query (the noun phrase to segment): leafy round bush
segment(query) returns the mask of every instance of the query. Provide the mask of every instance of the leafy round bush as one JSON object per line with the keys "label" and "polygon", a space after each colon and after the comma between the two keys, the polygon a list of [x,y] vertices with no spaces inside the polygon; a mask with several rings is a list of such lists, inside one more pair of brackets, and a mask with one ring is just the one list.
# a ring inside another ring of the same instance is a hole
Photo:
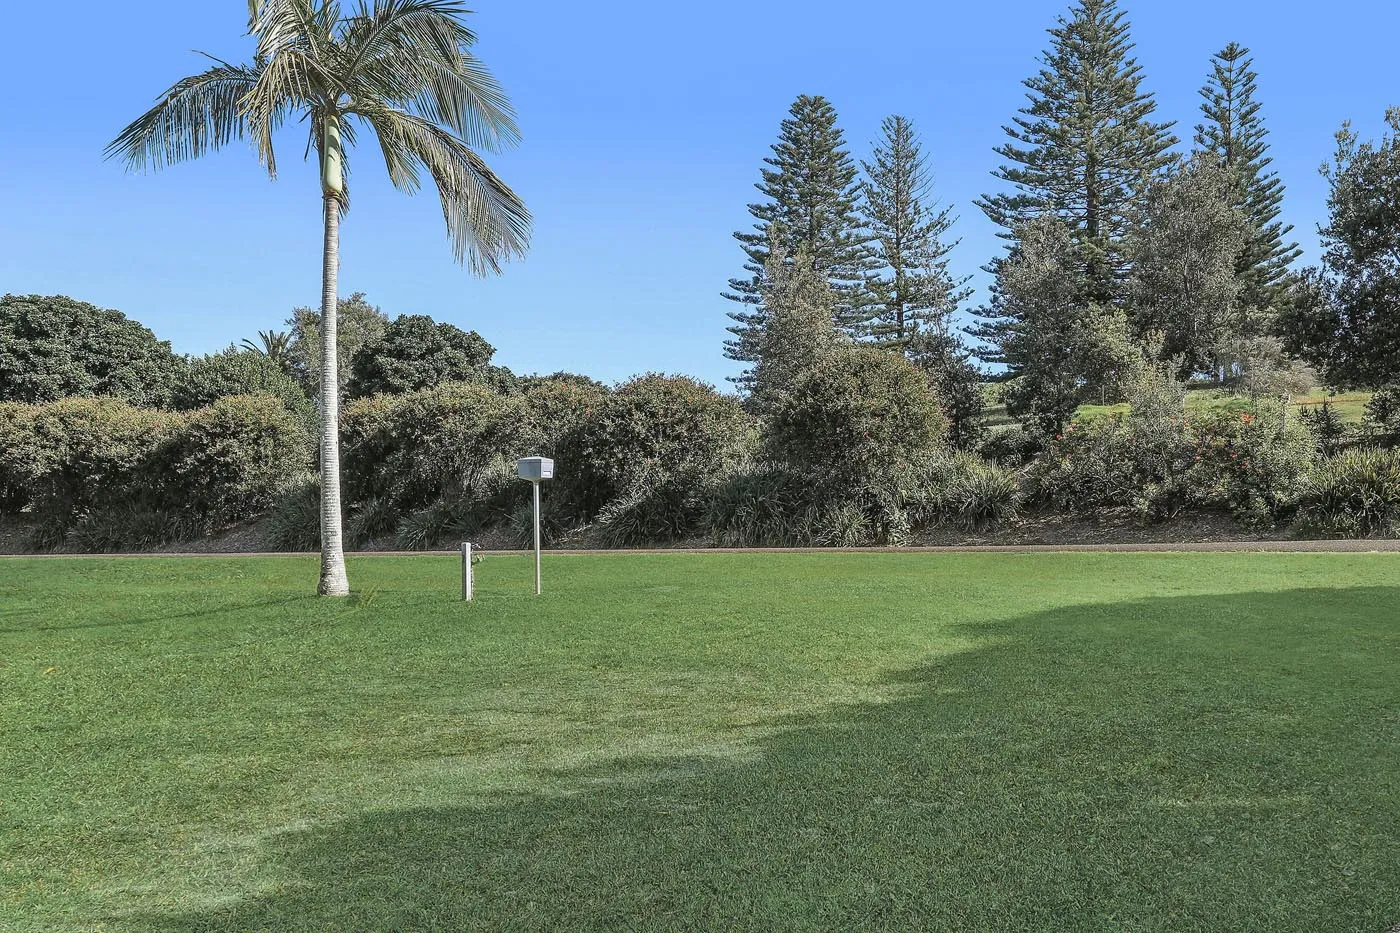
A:
{"label": "leafy round bush", "polygon": [[31,503],[32,491],[29,484],[32,480],[27,468],[27,452],[32,448],[32,425],[36,409],[32,406],[14,403],[0,403],[0,514],[17,514]]}
{"label": "leafy round bush", "polygon": [[211,529],[237,522],[268,509],[276,491],[311,465],[311,441],[302,422],[278,399],[268,395],[234,395],[194,412],[173,432],[160,457],[161,498],[164,503],[176,505]]}
{"label": "leafy round bush", "polygon": [[184,365],[173,353],[168,342],[158,340],[150,330],[115,310],[103,309],[65,296],[7,295],[0,299],[0,401],[44,403],[77,396],[109,396],[144,406],[165,405]]}
{"label": "leafy round bush", "polygon": [[875,347],[851,347],[827,357],[797,381],[773,412],[768,425],[768,449],[773,460],[818,478],[836,496],[867,494],[922,464],[945,446],[947,423],[937,398],[924,374],[903,358]]}
{"label": "leafy round bush", "polygon": [[503,397],[483,386],[455,383],[401,395],[384,395],[349,403],[342,418],[342,467],[346,501],[352,505],[380,498],[403,516],[442,500],[461,495],[472,485],[473,477],[499,462],[533,454],[529,420],[520,397]]}
{"label": "leafy round bush", "polygon": [[1368,449],[1349,450],[1317,464],[1307,476],[1299,501],[1296,528],[1303,533],[1340,537],[1368,536],[1383,533],[1394,535],[1400,528],[1400,450]]}
{"label": "leafy round bush", "polygon": [[733,468],[748,453],[755,425],[736,399],[719,394],[713,387],[688,377],[648,374],[621,385],[598,404],[559,453],[559,487],[584,521],[596,517],[605,504],[621,497],[645,497],[645,490],[670,486],[698,488]]}
{"label": "leafy round bush", "polygon": [[123,401],[107,398],[71,398],[34,408],[28,430],[23,432],[17,445],[6,453],[7,471],[30,492],[33,511],[43,519],[45,545],[56,545],[82,516],[95,508],[110,509],[123,504],[150,503],[160,495],[161,477],[152,467],[154,457],[179,427],[182,417],[173,413],[135,408]]}
{"label": "leafy round bush", "polygon": [[318,429],[315,406],[303,391],[299,382],[278,362],[261,353],[231,348],[219,353],[192,360],[172,395],[171,406],[181,410],[193,410],[206,407],[226,397],[242,395],[268,395],[279,399],[303,424],[307,433],[314,435]]}
{"label": "leafy round bush", "polygon": [[1198,504],[1224,506],[1243,526],[1265,531],[1289,521],[1306,486],[1308,473],[1317,459],[1318,441],[1303,418],[1285,418],[1283,406],[1272,403],[1258,403],[1252,410],[1207,412],[1191,422],[1194,486]]}
{"label": "leafy round bush", "polygon": [[350,362],[350,376],[346,388],[351,398],[363,398],[379,394],[396,394],[432,388],[450,382],[488,383],[499,376],[488,371],[495,349],[475,331],[467,332],[449,323],[435,321],[427,315],[401,315],[388,325],[376,339],[358,349]]}

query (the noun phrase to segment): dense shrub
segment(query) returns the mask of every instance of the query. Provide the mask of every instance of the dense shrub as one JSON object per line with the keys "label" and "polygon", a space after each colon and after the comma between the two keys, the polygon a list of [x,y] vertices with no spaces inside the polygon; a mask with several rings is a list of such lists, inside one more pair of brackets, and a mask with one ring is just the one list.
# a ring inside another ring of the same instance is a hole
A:
{"label": "dense shrub", "polygon": [[226,397],[242,395],[265,395],[277,398],[297,417],[309,433],[317,433],[316,409],[295,378],[277,361],[259,352],[230,348],[219,353],[191,360],[186,371],[172,394],[171,406],[181,410],[192,410],[208,406]]}
{"label": "dense shrub", "polygon": [[139,409],[113,398],[71,398],[35,408],[30,429],[18,447],[7,452],[11,472],[28,488],[34,512],[42,521],[36,546],[55,547],[81,517],[97,508],[108,509],[126,505],[149,504],[159,493],[160,476],[151,468],[154,458],[180,425],[181,417],[168,412]]}
{"label": "dense shrub", "polygon": [[503,396],[482,385],[449,384],[417,392],[359,400],[347,406],[343,423],[342,474],[350,518],[348,528],[352,541],[385,540],[392,534],[400,546],[421,548],[507,522],[529,493],[529,487],[514,476],[516,459],[537,453],[550,433],[525,395]]}
{"label": "dense shrub", "polygon": [[265,542],[267,547],[275,551],[298,552],[318,550],[320,545],[320,487],[318,477],[313,474],[305,474],[291,480],[275,492],[265,529]]}
{"label": "dense shrub", "polygon": [[1381,534],[1395,535],[1400,529],[1400,450],[1357,449],[1318,463],[1308,475],[1300,497],[1296,527],[1302,533],[1342,537]]}
{"label": "dense shrub", "polygon": [[1300,417],[1316,439],[1319,449],[1324,455],[1331,456],[1339,452],[1346,441],[1348,432],[1346,424],[1330,401],[1325,399],[1321,404],[1309,408],[1305,407],[1300,410]]}
{"label": "dense shrub", "polygon": [[696,489],[725,474],[744,458],[751,447],[755,424],[735,399],[719,394],[713,387],[686,377],[648,374],[621,385],[594,407],[561,452],[559,488],[581,519],[591,520],[611,501],[624,498],[645,502],[648,490],[663,490],[671,487]]}
{"label": "dense shrub", "polygon": [[377,338],[361,347],[353,355],[347,387],[350,398],[363,398],[379,394],[397,394],[431,388],[450,382],[486,384],[491,381],[490,361],[495,352],[493,347],[475,331],[467,332],[449,323],[437,322],[427,315],[402,315],[389,324]]}
{"label": "dense shrub", "polygon": [[985,460],[1009,467],[1020,467],[1029,464],[1042,452],[1046,445],[1046,438],[1037,431],[1031,430],[1022,425],[1017,424],[1002,428],[989,430],[977,449],[977,453]]}
{"label": "dense shrub", "polygon": [[1364,414],[1364,425],[1367,431],[1377,443],[1387,446],[1393,446],[1400,442],[1400,385],[1387,385],[1377,390],[1366,403]]}
{"label": "dense shrub", "polygon": [[1128,507],[1150,520],[1167,519],[1190,507],[1223,507],[1249,528],[1265,529],[1286,521],[1295,506],[1305,475],[1316,455],[1316,442],[1305,424],[1294,418],[1285,426],[1281,406],[1261,403],[1248,410],[1226,409],[1187,416],[1173,412],[1160,416],[1111,416],[1070,425],[1028,471],[1032,496],[1069,512],[1086,512],[1109,507]]}
{"label": "dense shrub", "polygon": [[349,403],[342,418],[342,471],[347,501],[355,504],[382,498],[403,514],[422,509],[443,497],[463,493],[476,475],[496,461],[532,454],[531,423],[519,398],[505,398],[482,386],[456,383],[396,396],[378,396]]}
{"label": "dense shrub", "polygon": [[816,516],[812,501],[813,481],[785,467],[771,464],[750,464],[733,471],[713,487],[708,498],[704,526],[707,536],[714,545],[724,547],[779,547],[812,544],[814,539]]}
{"label": "dense shrub", "polygon": [[191,413],[170,435],[152,466],[159,478],[159,497],[162,502],[175,504],[207,530],[233,523],[266,510],[274,501],[275,492],[311,466],[312,442],[302,422],[278,399],[265,395],[223,397],[209,406]]}
{"label": "dense shrub", "polygon": [[981,530],[1005,523],[1015,518],[1019,511],[1021,499],[1020,483],[1015,471],[961,450],[932,460],[920,484],[920,493],[914,511],[919,522],[938,522],[972,530]]}
{"label": "dense shrub", "polygon": [[32,442],[32,425],[36,409],[32,406],[15,403],[0,403],[0,514],[16,514],[25,508],[32,500],[31,479],[26,470],[26,453]]}
{"label": "dense shrub", "polygon": [[1197,504],[1223,506],[1245,526],[1263,531],[1290,521],[1305,486],[1306,477],[1317,458],[1317,440],[1302,419],[1285,419],[1283,406],[1277,403],[1259,403],[1250,411],[1221,411],[1204,413],[1193,422],[1191,433]]}
{"label": "dense shrub", "polygon": [[938,400],[923,373],[902,358],[877,348],[853,347],[827,358],[802,377],[774,412],[769,422],[768,449],[773,460],[818,478],[832,492],[854,495],[891,484],[901,473],[924,462],[944,446],[947,425]]}
{"label": "dense shrub", "polygon": [[166,404],[183,366],[166,341],[159,341],[150,330],[122,314],[63,296],[7,295],[0,299],[0,401],[45,403],[76,396],[112,396],[138,405],[159,406]]}
{"label": "dense shrub", "polygon": [[12,509],[17,501],[27,505],[39,521],[35,547],[55,547],[67,540],[84,550],[110,550],[143,547],[200,533],[254,514],[271,503],[273,490],[309,464],[310,442],[303,427],[278,400],[264,396],[231,398],[187,415],[135,408],[120,400],[72,398],[41,406],[0,410],[0,428],[8,441],[0,452],[0,478],[24,492],[7,497]]}

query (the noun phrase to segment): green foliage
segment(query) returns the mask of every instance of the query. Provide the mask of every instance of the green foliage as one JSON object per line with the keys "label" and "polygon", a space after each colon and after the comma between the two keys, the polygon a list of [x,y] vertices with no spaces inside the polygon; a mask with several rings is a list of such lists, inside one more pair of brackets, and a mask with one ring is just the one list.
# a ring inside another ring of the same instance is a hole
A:
{"label": "green foliage", "polygon": [[489,367],[495,349],[475,332],[466,332],[449,323],[437,322],[425,315],[402,315],[389,324],[380,336],[355,351],[347,391],[350,398],[362,398],[379,394],[397,394],[431,388],[446,382],[487,383],[491,374]]}
{"label": "green foliage", "polygon": [[[348,384],[354,359],[362,348],[375,342],[389,325],[389,319],[378,307],[370,304],[363,293],[358,292],[338,300],[337,323],[337,359],[339,371],[338,382],[343,394]],[[308,396],[319,397],[322,365],[322,344],[320,328],[320,310],[299,306],[286,321],[291,331],[287,355],[292,372]]]}
{"label": "green foliage", "polygon": [[167,342],[157,340],[150,330],[114,310],[105,310],[64,296],[6,295],[0,299],[0,401],[44,403],[75,396],[113,396],[139,406],[162,406],[167,403],[182,366]]}
{"label": "green foliage", "polygon": [[1257,530],[1269,530],[1290,521],[1304,492],[1307,476],[1317,459],[1318,441],[1302,418],[1284,419],[1283,407],[1276,403],[1258,403],[1246,411],[1206,411],[1195,417],[1192,431],[1202,504],[1225,506],[1242,525]]}
{"label": "green foliage", "polygon": [[755,424],[734,398],[720,394],[711,386],[686,377],[648,374],[618,386],[585,421],[568,451],[571,460],[561,463],[561,478],[555,482],[584,520],[594,517],[611,500],[636,496],[640,490],[686,486],[697,489],[732,469],[750,450]]}
{"label": "green foliage", "polygon": [[1354,537],[1381,534],[1393,536],[1400,532],[1400,450],[1356,449],[1323,461],[1308,475],[1305,489],[1300,498],[1297,528],[1304,533],[1340,537]]}
{"label": "green foliage", "polygon": [[1137,334],[1161,333],[1161,358],[1180,360],[1180,376],[1217,372],[1226,340],[1258,331],[1240,301],[1242,284],[1235,268],[1252,228],[1243,210],[1235,205],[1237,177],[1214,155],[1198,154],[1149,186],[1131,246],[1132,322]]}
{"label": "green foliage", "polygon": [[1324,399],[1318,406],[1300,408],[1299,416],[1316,439],[1321,453],[1325,456],[1332,456],[1340,451],[1348,433],[1347,424],[1329,400]]}
{"label": "green foliage", "polygon": [[814,541],[816,516],[812,498],[813,483],[810,479],[785,467],[772,464],[746,464],[723,478],[709,494],[704,522],[705,532],[714,545],[721,547],[777,547],[809,545]]}
{"label": "green foliage", "polygon": [[1130,413],[1070,424],[1028,471],[1033,497],[1073,513],[1108,508],[1130,508],[1149,521],[1165,520],[1188,508],[1225,508],[1245,526],[1263,531],[1287,522],[1296,506],[1304,478],[1316,456],[1316,439],[1298,418],[1284,423],[1282,406],[1260,403],[1245,409],[1203,410],[1188,415],[1160,371],[1143,377],[1143,384],[1157,386],[1158,405],[1147,405],[1141,389]]}
{"label": "green foliage", "polygon": [[865,526],[877,540],[897,544],[909,523],[903,506],[921,466],[945,447],[947,425],[938,400],[924,374],[905,359],[875,347],[855,346],[836,353],[804,375],[769,418],[765,440],[767,458],[813,480],[813,503],[819,507],[818,539],[839,526],[841,540],[847,540],[856,527],[842,518],[848,504],[863,511],[869,520]]}
{"label": "green foliage", "polygon": [[972,292],[966,286],[968,278],[956,279],[949,270],[948,255],[955,243],[947,241],[956,219],[950,206],[939,210],[931,195],[931,179],[917,134],[906,117],[889,116],[882,122],[882,140],[874,147],[873,162],[862,162],[867,178],[862,187],[864,198],[862,213],[874,238],[880,267],[870,285],[878,310],[868,329],[876,343],[907,351],[911,338],[920,333],[949,334],[951,317]]}
{"label": "green foliage", "polygon": [[222,352],[191,360],[188,369],[174,390],[171,403],[176,409],[191,410],[206,407],[226,397],[245,395],[267,395],[279,399],[304,426],[308,433],[316,433],[316,410],[300,385],[275,358],[264,353],[230,348]]}
{"label": "green foliage", "polygon": [[142,547],[199,534],[248,517],[269,505],[277,489],[309,465],[310,441],[303,427],[279,401],[266,395],[224,398],[211,407],[184,414],[135,408],[116,399],[70,399],[0,415],[0,426],[15,442],[0,451],[0,477],[24,490],[25,502],[40,521],[38,547],[56,547],[68,539],[80,548],[108,550]]}
{"label": "green foliage", "polygon": [[21,445],[6,452],[10,475],[17,476],[31,494],[33,512],[42,519],[43,545],[56,546],[85,513],[131,503],[150,503],[159,488],[160,476],[150,467],[157,454],[180,427],[181,417],[172,413],[135,408],[121,400],[106,398],[70,398],[37,407]]}
{"label": "green foliage", "polygon": [[26,466],[27,462],[26,450],[31,446],[33,420],[36,409],[32,406],[15,403],[0,402],[0,515],[17,514],[30,503],[33,494],[29,486],[30,477]]}
{"label": "green foliage", "polygon": [[595,525],[598,542],[606,547],[627,547],[669,543],[694,533],[705,513],[705,489],[674,477],[655,479],[649,476],[635,478],[631,488],[605,504],[598,514]]}
{"label": "green foliage", "polygon": [[1212,72],[1201,93],[1204,122],[1196,127],[1196,149],[1213,154],[1234,176],[1234,191],[1229,204],[1241,210],[1249,223],[1244,247],[1234,263],[1244,307],[1261,311],[1278,306],[1283,293],[1289,266],[1301,253],[1296,243],[1284,243],[1292,228],[1279,221],[1284,195],[1283,182],[1268,168],[1272,161],[1256,95],[1257,78],[1248,49],[1232,42],[1211,58]]}
{"label": "green foliage", "polygon": [[275,551],[290,552],[314,552],[320,547],[320,489],[318,477],[313,474],[305,474],[286,483],[282,488],[275,491],[273,504],[268,514],[265,530],[266,546]]}
{"label": "green foliage", "polygon": [[1380,443],[1387,446],[1395,446],[1400,439],[1400,385],[1391,383],[1377,390],[1365,404],[1363,424],[1368,433]]}
{"label": "green foliage", "polygon": [[169,437],[152,466],[160,477],[159,500],[174,504],[208,531],[237,522],[271,507],[277,491],[311,467],[312,440],[303,423],[277,399],[263,394],[224,397],[190,414]]}
{"label": "green foliage", "polygon": [[1047,214],[1018,227],[1016,246],[994,265],[995,279],[989,306],[977,312],[983,321],[969,331],[986,345],[978,353],[985,360],[1006,364],[1013,379],[1006,384],[1004,395],[1008,413],[1018,417],[1034,429],[1047,435],[1061,433],[1085,398],[1113,394],[1141,360],[1140,352],[1129,338],[1126,319],[1121,311],[1085,302],[1086,285],[1071,230],[1060,221]]}
{"label": "green foliage", "polygon": [[827,281],[813,266],[805,250],[792,257],[787,256],[781,239],[775,236],[766,265],[761,291],[765,313],[755,338],[757,349],[748,404],[754,412],[765,413],[774,408],[802,375],[836,350],[844,340],[834,325],[834,297]]}
{"label": "green foliage", "polygon": [[919,332],[911,338],[906,351],[907,357],[927,375],[948,419],[948,440],[950,445],[961,450],[974,449],[985,436],[987,428],[984,414],[985,402],[981,373],[971,361],[969,351],[958,337],[950,332],[927,329]]}
{"label": "green foliage", "polygon": [[1130,54],[1133,45],[1126,16],[1114,0],[1079,0],[1051,31],[1051,46],[1041,59],[1045,67],[1024,82],[1030,102],[1006,129],[1009,140],[995,151],[1007,161],[994,175],[1011,186],[1011,192],[984,196],[978,203],[990,218],[1018,239],[1025,223],[1048,212],[1067,226],[1074,257],[1072,281],[1079,287],[1074,297],[1081,304],[1109,305],[1122,296],[1127,263],[1123,248],[1146,183],[1171,161],[1171,124],[1154,122],[1155,100],[1141,89],[1142,68]]}
{"label": "green foliage", "polygon": [[1019,424],[1014,424],[999,430],[992,430],[978,447],[977,452],[984,459],[1000,465],[1016,468],[1026,465],[1035,459],[1046,446],[1046,437],[1038,431],[1032,431]]}
{"label": "green foliage", "polygon": [[1018,515],[1021,503],[1020,483],[1015,471],[964,451],[955,451],[948,455],[934,459],[923,477],[915,511],[920,521],[944,523],[971,530],[983,530],[1007,523]]}
{"label": "green foliage", "polygon": [[827,278],[834,297],[837,324],[860,333],[872,311],[866,279],[874,264],[869,234],[864,231],[856,208],[861,196],[856,167],[845,146],[844,134],[836,125],[836,111],[824,97],[803,95],[795,100],[781,126],[780,135],[758,187],[766,200],[748,207],[756,222],[752,231],[733,234],[745,252],[747,277],[731,279],[726,297],[741,304],[741,309],[730,313],[732,338],[724,344],[727,358],[751,363],[756,360],[765,314],[761,293],[773,238],[782,240],[786,256],[807,255],[817,273]]}
{"label": "green foliage", "polygon": [[1323,371],[1330,385],[1345,386],[1383,385],[1392,381],[1400,366],[1400,251],[1396,250],[1397,224],[1395,205],[1400,201],[1400,108],[1392,108],[1385,116],[1389,131],[1379,143],[1360,142],[1348,123],[1338,132],[1334,164],[1323,171],[1330,184],[1328,223],[1321,229],[1324,251],[1322,267],[1307,270],[1294,288],[1279,320],[1279,331],[1289,349]]}
{"label": "green foliage", "polygon": [[379,499],[402,516],[467,494],[479,477],[496,468],[497,462],[531,454],[534,438],[520,397],[503,397],[485,386],[449,383],[434,388],[392,396],[378,396],[349,403],[343,415],[343,476],[347,502],[353,506]]}

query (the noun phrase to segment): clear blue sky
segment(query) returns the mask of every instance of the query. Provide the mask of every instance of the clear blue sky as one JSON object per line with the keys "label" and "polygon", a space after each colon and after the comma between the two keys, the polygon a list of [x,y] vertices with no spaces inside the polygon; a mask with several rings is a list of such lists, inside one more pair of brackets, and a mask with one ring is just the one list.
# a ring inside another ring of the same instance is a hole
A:
{"label": "clear blue sky", "polygon": [[[1024,100],[1022,86],[1066,1],[1032,0],[953,4],[904,0],[671,3],[476,0],[479,52],[510,91],[521,116],[526,142],[492,162],[525,198],[536,218],[534,250],[497,280],[476,280],[452,263],[435,197],[404,198],[390,188],[371,148],[352,154],[354,205],[343,231],[342,294],[363,290],[389,314],[422,313],[480,332],[498,348],[497,361],[519,372],[571,370],[610,380],[649,370],[688,373],[719,383],[736,370],[720,353],[729,304],[718,294],[742,258],[729,233],[749,223],[745,208],[780,120],[796,93],[824,94],[835,103],[854,153],[864,156],[886,113],[905,113],[922,133],[936,176],[936,192],[961,215],[955,269],[972,275],[999,247],[994,230],[970,202],[989,188],[1002,126]],[[129,175],[101,158],[104,145],[175,79],[205,67],[193,48],[238,61],[247,57],[244,0],[152,0],[139,4],[75,0],[61,7],[29,3],[7,11],[0,130],[0,292],[64,293],[133,315],[183,352],[207,352],[281,323],[293,306],[317,302],[320,203],[313,171],[301,163],[302,137],[284,140],[279,181],[267,181],[250,150],[241,147],[151,176]],[[1127,4],[1148,86],[1188,141],[1209,54],[1234,39],[1254,50],[1277,168],[1288,186],[1287,217],[1311,260],[1318,253],[1315,227],[1324,214],[1325,184],[1316,173],[1343,118],[1374,136],[1386,106],[1400,103],[1393,48],[1400,14],[1389,2],[1276,3],[1265,0],[1133,0]]]}

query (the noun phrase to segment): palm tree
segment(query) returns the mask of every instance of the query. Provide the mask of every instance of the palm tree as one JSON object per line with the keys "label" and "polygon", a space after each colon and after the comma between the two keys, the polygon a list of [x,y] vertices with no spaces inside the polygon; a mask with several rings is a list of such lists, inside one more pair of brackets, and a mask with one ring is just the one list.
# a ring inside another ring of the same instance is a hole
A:
{"label": "palm tree", "polygon": [[199,157],[238,139],[251,140],[269,176],[276,177],[273,135],[293,117],[308,126],[307,152],[316,151],[320,167],[323,217],[321,426],[322,564],[318,593],[348,595],[342,540],[339,470],[339,406],[336,321],[339,223],[347,208],[346,156],[362,129],[375,136],[392,184],[408,194],[418,190],[425,170],[437,189],[456,260],[480,275],[499,272],[502,262],[524,254],[529,239],[530,215],[516,194],[489,169],[476,150],[496,151],[520,140],[514,114],[502,88],[469,50],[476,38],[462,20],[467,12],[458,0],[360,0],[348,16],[336,0],[249,0],[249,34],[257,40],[252,63],[234,65],[215,58],[213,67],[173,85],[153,108],[127,127],[108,147],[108,156],[121,158],[130,170],[156,169]]}
{"label": "palm tree", "polygon": [[262,355],[286,371],[290,369],[289,350],[291,339],[291,333],[284,331],[269,330],[267,331],[258,331],[258,341],[247,338],[240,342],[244,350]]}

